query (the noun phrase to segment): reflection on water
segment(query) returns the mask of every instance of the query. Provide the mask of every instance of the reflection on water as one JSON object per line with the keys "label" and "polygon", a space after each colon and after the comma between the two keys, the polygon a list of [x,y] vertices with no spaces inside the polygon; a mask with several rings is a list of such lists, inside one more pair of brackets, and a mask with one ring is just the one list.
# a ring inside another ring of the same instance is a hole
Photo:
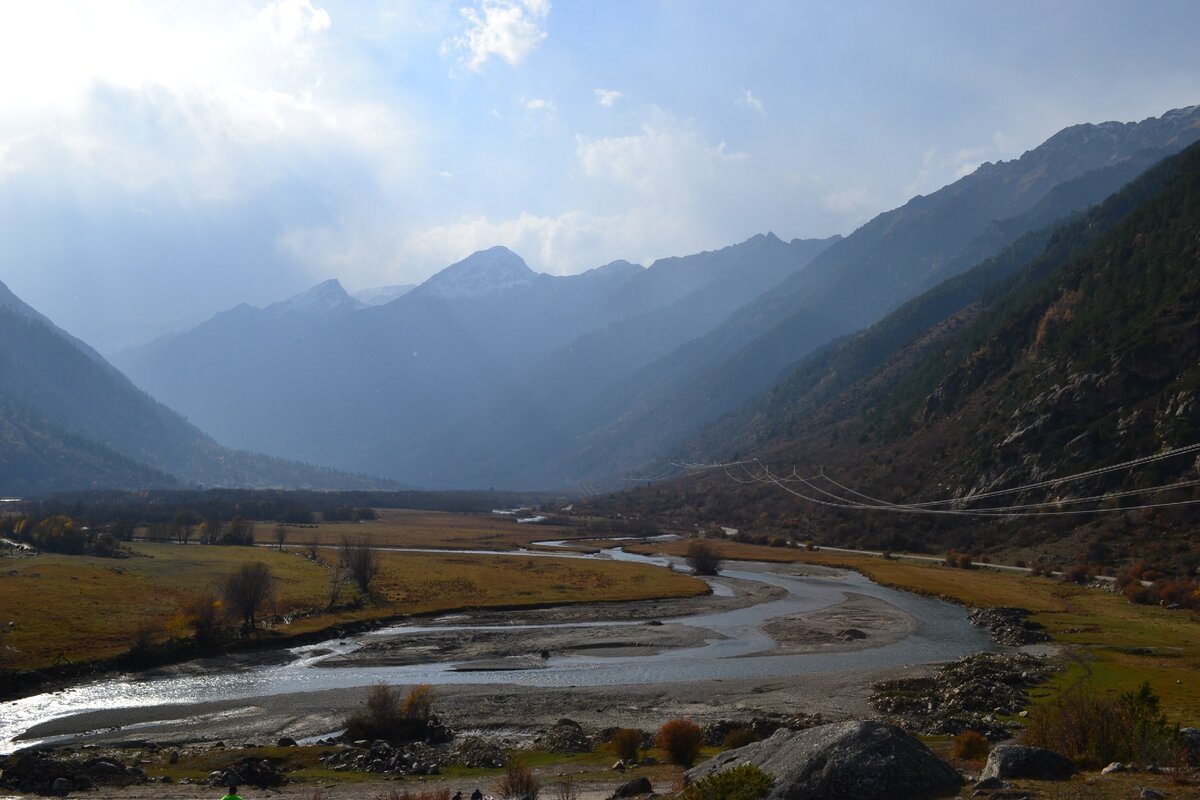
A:
{"label": "reflection on water", "polygon": [[[685,682],[719,679],[781,677],[814,673],[902,666],[951,660],[990,647],[987,633],[968,624],[964,609],[944,602],[882,587],[853,572],[830,577],[789,576],[729,569],[720,574],[725,577],[765,583],[787,590],[784,598],[744,608],[671,620],[714,632],[704,645],[641,656],[555,656],[545,661],[543,670],[460,673],[451,662],[401,666],[318,668],[320,661],[358,649],[357,639],[335,640],[290,651],[293,657],[288,663],[225,670],[211,674],[108,679],[0,705],[0,753],[15,749],[13,739],[34,724],[81,711],[213,701],[387,683],[471,684],[498,683],[553,687]],[[844,601],[847,591],[878,598],[910,614],[917,622],[914,634],[882,647],[849,652],[771,656],[775,642],[760,629],[764,623],[779,616],[820,610]],[[360,637],[438,630],[490,628],[498,626],[400,626]],[[603,552],[606,557],[666,565],[666,559],[638,556],[614,549]],[[733,594],[728,585],[712,580],[714,594]],[[628,624],[628,620],[616,619],[587,625]],[[505,629],[541,626],[499,626]],[[557,622],[554,627],[573,626]]]}

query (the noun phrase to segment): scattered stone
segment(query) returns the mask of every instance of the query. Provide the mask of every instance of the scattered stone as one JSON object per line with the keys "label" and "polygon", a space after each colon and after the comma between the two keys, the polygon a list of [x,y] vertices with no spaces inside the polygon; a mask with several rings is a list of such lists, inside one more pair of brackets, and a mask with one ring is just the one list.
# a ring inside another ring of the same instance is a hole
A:
{"label": "scattered stone", "polygon": [[704,742],[711,746],[721,746],[731,731],[746,728],[750,729],[757,739],[765,739],[780,729],[801,730],[817,726],[824,723],[820,715],[807,715],[798,713],[789,715],[777,714],[767,714],[754,717],[748,720],[733,720],[725,719],[703,725]]}
{"label": "scattered stone", "polygon": [[1005,784],[999,777],[991,777],[978,781],[974,786],[975,790],[992,791],[1003,788]]}
{"label": "scattered stone", "polygon": [[618,772],[623,772],[627,769],[624,760],[619,760],[612,765],[611,769]]}
{"label": "scattered stone", "polygon": [[1022,653],[979,653],[943,666],[932,676],[885,681],[874,684],[870,704],[894,722],[909,730],[927,734],[957,735],[965,730],[975,730],[995,742],[1010,737],[1009,730],[995,719],[995,715],[1014,714],[1027,703],[1027,689],[1041,682],[1052,669],[1045,659]]}
{"label": "scattered stone", "polygon": [[211,773],[204,783],[213,786],[247,785],[259,788],[266,788],[282,785],[287,779],[280,767],[271,761],[247,756],[225,770],[218,770]]}
{"label": "scattered stone", "polygon": [[1014,778],[1027,778],[1043,780],[1069,780],[1076,770],[1072,762],[1060,755],[1045,749],[1014,744],[1002,744],[992,748],[980,779],[995,777],[1003,779]]}
{"label": "scattered stone", "polygon": [[1139,793],[1139,797],[1143,800],[1164,800],[1165,795],[1151,788],[1142,788]]}
{"label": "scattered stone", "polygon": [[451,758],[454,763],[470,768],[483,769],[501,768],[507,765],[508,758],[504,750],[495,741],[476,736],[464,738],[451,754]]}
{"label": "scattered stone", "polygon": [[550,731],[536,740],[539,748],[550,752],[563,754],[589,752],[593,749],[594,743],[578,724],[571,720],[560,720]]}
{"label": "scattered stone", "polygon": [[299,746],[294,738],[287,736],[283,736],[278,739],[277,746],[282,747],[294,747]]}
{"label": "scattered stone", "polygon": [[48,753],[25,753],[0,759],[0,787],[26,793],[65,795],[67,792],[87,790],[96,786],[123,787],[148,781],[146,773],[138,767],[128,766],[113,758],[95,758],[80,762],[77,757]]}
{"label": "scattered stone", "polygon": [[1101,774],[1106,775],[1126,771],[1126,766],[1120,762],[1112,762],[1106,766],[1101,770]]}
{"label": "scattered stone", "polygon": [[609,800],[617,800],[621,798],[627,798],[653,793],[652,786],[648,778],[643,776],[632,780],[618,787],[610,797]]}
{"label": "scattered stone", "polygon": [[694,781],[743,763],[752,763],[776,779],[765,800],[906,800],[954,794],[964,783],[958,773],[915,738],[894,725],[873,721],[858,721],[824,725],[800,731],[779,730],[768,739],[726,752],[688,771],[687,780]]}
{"label": "scattered stone", "polygon": [[1022,608],[1001,607],[997,608],[974,609],[969,615],[970,622],[974,625],[987,628],[991,634],[993,640],[1000,644],[1014,647],[1049,641],[1051,637],[1043,630],[1041,625],[1027,619],[1030,612]]}

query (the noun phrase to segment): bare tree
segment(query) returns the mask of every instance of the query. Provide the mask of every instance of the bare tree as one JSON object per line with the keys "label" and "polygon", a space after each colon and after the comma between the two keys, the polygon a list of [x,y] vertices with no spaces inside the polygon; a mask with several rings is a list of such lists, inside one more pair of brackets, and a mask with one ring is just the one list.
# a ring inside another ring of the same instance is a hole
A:
{"label": "bare tree", "polygon": [[381,566],[378,552],[372,549],[364,538],[351,539],[343,536],[341,551],[341,565],[358,587],[363,597],[370,594],[370,586],[381,570]]}
{"label": "bare tree", "polygon": [[711,542],[695,538],[689,545],[686,554],[686,559],[693,568],[696,575],[714,576],[718,574],[722,561],[716,548]]}
{"label": "bare tree", "polygon": [[288,529],[282,524],[277,524],[274,530],[274,538],[280,551],[282,551],[288,537]]}
{"label": "bare tree", "polygon": [[243,619],[243,631],[248,633],[256,627],[255,614],[270,598],[273,592],[275,580],[268,566],[261,562],[243,564],[235,573],[226,578],[222,586],[222,595],[230,611]]}

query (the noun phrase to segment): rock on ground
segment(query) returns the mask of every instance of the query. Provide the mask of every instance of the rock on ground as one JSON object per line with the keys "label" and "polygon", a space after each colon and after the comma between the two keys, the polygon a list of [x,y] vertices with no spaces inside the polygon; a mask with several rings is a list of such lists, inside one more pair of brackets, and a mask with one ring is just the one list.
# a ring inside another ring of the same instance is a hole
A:
{"label": "rock on ground", "polygon": [[824,725],[801,731],[779,730],[768,739],[726,752],[686,772],[688,780],[693,781],[745,763],[752,763],[776,779],[766,800],[914,800],[955,794],[963,783],[961,776],[916,739],[894,725],[872,721],[857,721]]}
{"label": "rock on ground", "polygon": [[1014,744],[1001,744],[992,749],[980,778],[985,779],[993,777],[1002,779],[1027,778],[1046,780],[1069,780],[1076,770],[1073,764],[1063,756],[1045,749]]}

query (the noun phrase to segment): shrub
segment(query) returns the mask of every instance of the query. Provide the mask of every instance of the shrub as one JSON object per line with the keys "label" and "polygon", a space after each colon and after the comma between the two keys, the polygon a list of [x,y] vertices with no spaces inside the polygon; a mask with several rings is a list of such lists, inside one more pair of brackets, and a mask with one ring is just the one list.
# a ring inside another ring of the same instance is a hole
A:
{"label": "shrub", "polygon": [[666,754],[671,763],[681,766],[688,767],[692,765],[699,753],[703,740],[703,733],[699,726],[688,720],[673,720],[664,724],[660,729],[655,739],[655,745]]}
{"label": "shrub", "polygon": [[209,649],[218,644],[223,637],[225,625],[223,603],[210,592],[204,592],[189,599],[183,608],[181,613],[183,624],[192,631],[196,644],[202,649]]}
{"label": "shrub", "polygon": [[705,777],[686,787],[679,796],[679,800],[758,800],[766,796],[772,786],[773,778],[753,764],[745,764]]}
{"label": "shrub", "polygon": [[412,791],[405,789],[400,791],[393,789],[383,793],[376,795],[375,800],[450,800],[451,796],[449,789],[435,789],[431,788]]}
{"label": "shrub", "polygon": [[966,730],[952,739],[952,754],[953,758],[973,761],[985,758],[990,750],[990,743],[982,734],[973,730]]}
{"label": "shrub", "polygon": [[578,787],[574,777],[570,774],[563,774],[556,779],[551,787],[551,796],[552,800],[578,800],[579,796]]}
{"label": "shrub", "polygon": [[411,741],[422,737],[426,730],[426,723],[406,716],[400,692],[397,688],[380,683],[369,688],[364,707],[353,712],[346,720],[346,737],[351,740],[367,739],[372,740],[378,739]]}
{"label": "shrub", "polygon": [[540,781],[530,768],[513,760],[506,768],[506,773],[496,782],[495,791],[501,798],[523,798],[527,797],[533,800],[537,800],[541,787]]}
{"label": "shrub", "polygon": [[412,687],[409,691],[405,699],[402,710],[402,714],[405,719],[419,722],[427,727],[432,717],[432,706],[435,695],[431,686],[426,683]]}
{"label": "shrub", "polygon": [[1114,761],[1142,763],[1166,763],[1176,758],[1178,745],[1176,729],[1169,725],[1159,710],[1159,701],[1145,682],[1138,691],[1117,695],[1103,694],[1086,686],[1065,692],[1031,712],[1024,737],[1026,743],[1058,752],[1084,767],[1098,768]]}
{"label": "shrub", "polygon": [[627,762],[638,762],[643,740],[642,732],[638,729],[618,729],[611,737],[609,743],[618,758]]}
{"label": "shrub", "polygon": [[743,726],[730,730],[724,738],[723,746],[728,749],[732,749],[742,747],[760,740],[751,728]]}
{"label": "shrub", "polygon": [[696,539],[689,544],[686,555],[686,559],[697,575],[716,575],[721,567],[721,560],[715,547],[709,542]]}

